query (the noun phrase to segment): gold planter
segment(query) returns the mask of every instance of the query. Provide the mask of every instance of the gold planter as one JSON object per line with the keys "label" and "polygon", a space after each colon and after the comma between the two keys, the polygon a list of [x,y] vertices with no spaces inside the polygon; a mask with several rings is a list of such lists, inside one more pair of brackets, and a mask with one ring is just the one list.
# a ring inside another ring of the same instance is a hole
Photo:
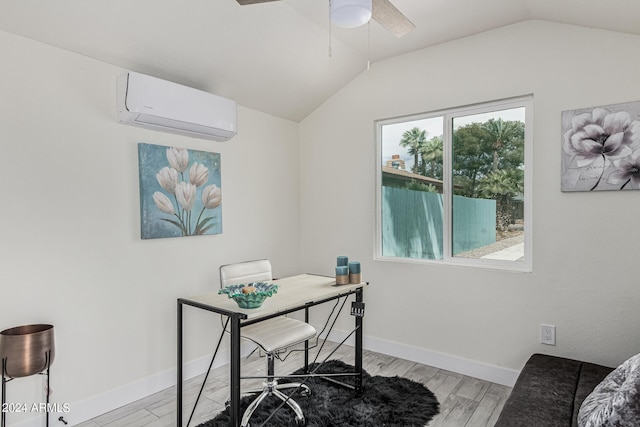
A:
{"label": "gold planter", "polygon": [[4,368],[4,376],[11,378],[24,377],[40,373],[46,370],[53,363],[55,352],[54,331],[52,325],[42,324],[35,324],[11,328],[0,332],[0,357],[5,365]]}

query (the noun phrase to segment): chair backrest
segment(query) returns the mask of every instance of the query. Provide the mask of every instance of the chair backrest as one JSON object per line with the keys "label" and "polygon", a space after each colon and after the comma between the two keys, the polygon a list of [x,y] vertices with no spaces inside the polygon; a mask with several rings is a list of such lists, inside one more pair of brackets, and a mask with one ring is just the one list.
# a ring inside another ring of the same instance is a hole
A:
{"label": "chair backrest", "polygon": [[224,265],[220,267],[220,286],[223,287],[234,284],[238,284],[262,281],[269,281],[273,279],[271,264],[269,260],[263,259],[261,260],[249,261],[232,264]]}

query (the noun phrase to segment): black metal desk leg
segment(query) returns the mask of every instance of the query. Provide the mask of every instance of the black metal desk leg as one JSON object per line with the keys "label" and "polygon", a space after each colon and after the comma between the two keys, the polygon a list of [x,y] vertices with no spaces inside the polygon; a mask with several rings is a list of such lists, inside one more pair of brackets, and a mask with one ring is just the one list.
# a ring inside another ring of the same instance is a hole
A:
{"label": "black metal desk leg", "polygon": [[[356,378],[356,391],[360,392],[362,390],[363,372],[362,360],[363,356],[363,316],[355,316],[355,324],[356,330],[355,341],[355,367],[358,374]],[[363,302],[363,289],[361,288],[356,291],[356,302]]]}
{"label": "black metal desk leg", "polygon": [[[305,351],[304,352],[304,371],[305,373],[309,373],[309,342],[307,339],[304,344]],[[305,306],[305,322],[309,324],[309,308]]]}
{"label": "black metal desk leg", "polygon": [[230,391],[231,395],[230,420],[230,426],[239,427],[241,422],[240,405],[240,394],[241,388],[240,381],[241,369],[240,364],[241,358],[240,349],[241,351],[240,341],[240,317],[237,315],[231,315],[230,354]]}
{"label": "black metal desk leg", "polygon": [[182,413],[183,403],[182,405],[183,393],[182,385],[183,381],[183,334],[183,307],[182,303],[178,300],[177,307],[177,385],[177,426],[181,427],[183,422]]}

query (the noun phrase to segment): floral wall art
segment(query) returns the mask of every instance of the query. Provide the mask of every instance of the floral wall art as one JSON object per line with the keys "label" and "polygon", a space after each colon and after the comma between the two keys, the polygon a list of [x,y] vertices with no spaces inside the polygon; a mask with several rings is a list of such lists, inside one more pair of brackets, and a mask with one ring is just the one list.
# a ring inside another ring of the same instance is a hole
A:
{"label": "floral wall art", "polygon": [[561,191],[640,190],[640,102],[633,102],[608,106],[566,111],[562,112],[562,176]]}
{"label": "floral wall art", "polygon": [[175,147],[169,147],[140,143],[138,147],[141,208],[141,238],[147,239],[212,234],[220,234],[222,230],[222,202],[220,164],[220,154]]}

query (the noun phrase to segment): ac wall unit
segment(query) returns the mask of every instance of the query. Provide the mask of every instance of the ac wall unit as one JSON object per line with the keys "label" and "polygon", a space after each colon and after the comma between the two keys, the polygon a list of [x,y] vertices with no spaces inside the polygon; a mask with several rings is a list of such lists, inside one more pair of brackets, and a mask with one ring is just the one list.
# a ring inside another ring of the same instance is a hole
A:
{"label": "ac wall unit", "polygon": [[118,94],[118,121],[122,123],[151,129],[218,141],[225,141],[237,134],[237,105],[235,101],[206,92],[153,77],[133,72],[129,72],[117,79]]}

